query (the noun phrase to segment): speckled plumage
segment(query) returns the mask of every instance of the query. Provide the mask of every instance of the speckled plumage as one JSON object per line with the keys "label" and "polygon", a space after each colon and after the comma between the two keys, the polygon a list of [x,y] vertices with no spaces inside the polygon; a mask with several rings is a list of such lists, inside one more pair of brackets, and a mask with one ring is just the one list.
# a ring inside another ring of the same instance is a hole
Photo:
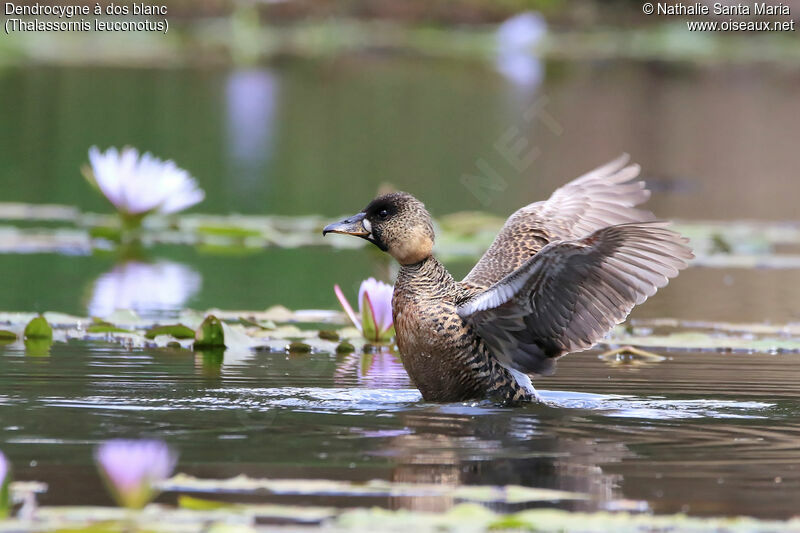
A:
{"label": "speckled plumage", "polygon": [[455,281],[442,264],[431,255],[434,238],[431,219],[423,204],[407,193],[395,193],[376,198],[358,215],[326,227],[325,231],[360,235],[394,256],[401,264],[392,299],[397,344],[406,370],[427,401],[456,401],[487,398],[510,404],[537,398],[527,375],[552,373],[556,357],[591,347],[631,311],[686,266],[692,255],[684,238],[654,220],[651,213],[634,208],[650,196],[642,181],[633,181],[640,171],[637,165],[626,166],[626,155],[562,186],[547,201],[530,204],[511,215],[491,246],[462,282]]}
{"label": "speckled plumage", "polygon": [[510,403],[533,399],[531,393],[519,385],[508,370],[501,366],[483,341],[469,324],[458,315],[458,306],[470,300],[475,293],[453,279],[444,266],[434,257],[429,257],[419,263],[401,266],[395,286],[393,300],[393,313],[398,348],[403,358],[403,363],[409,375],[426,400],[445,402],[488,397],[502,402]]}

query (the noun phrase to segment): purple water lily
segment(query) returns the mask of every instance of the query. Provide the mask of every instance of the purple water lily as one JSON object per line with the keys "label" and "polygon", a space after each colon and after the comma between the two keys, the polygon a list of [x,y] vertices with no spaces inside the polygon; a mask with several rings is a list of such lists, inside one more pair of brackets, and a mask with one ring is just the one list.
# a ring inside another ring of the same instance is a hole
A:
{"label": "purple water lily", "polygon": [[11,479],[10,470],[10,465],[4,454],[0,451],[0,519],[7,517],[10,510],[10,495],[9,486]]}
{"label": "purple water lily", "polygon": [[136,509],[144,507],[157,493],[153,483],[165,480],[171,475],[178,457],[164,442],[155,440],[125,440],[119,439],[105,442],[98,447],[95,453],[95,459],[99,469],[116,501],[122,506]]}
{"label": "purple water lily", "polygon": [[7,477],[9,473],[9,465],[7,460],[4,454],[0,451],[0,486],[5,482]]}
{"label": "purple water lily", "polygon": [[334,290],[340,303],[350,319],[363,336],[373,342],[384,342],[389,340],[395,335],[392,314],[392,299],[393,287],[373,278],[369,278],[361,283],[359,291],[358,302],[360,319],[355,313],[338,285],[334,285]]}
{"label": "purple water lily", "polygon": [[183,210],[200,202],[205,195],[189,172],[180,168],[172,160],[164,161],[148,153],[140,155],[137,149],[127,146],[120,152],[115,148],[109,148],[106,152],[102,152],[96,147],[92,147],[89,151],[90,166],[84,170],[85,177],[102,192],[102,193],[124,217],[141,217],[150,213],[170,214]]}

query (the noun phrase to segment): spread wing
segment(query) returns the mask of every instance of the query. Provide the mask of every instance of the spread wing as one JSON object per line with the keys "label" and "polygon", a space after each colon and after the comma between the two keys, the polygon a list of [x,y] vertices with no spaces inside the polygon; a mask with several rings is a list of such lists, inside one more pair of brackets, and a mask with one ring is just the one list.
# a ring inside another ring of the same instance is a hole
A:
{"label": "spread wing", "polygon": [[531,204],[518,210],[508,219],[491,246],[472,270],[463,280],[465,284],[478,287],[488,287],[518,268],[532,256],[549,243],[580,238],[603,227],[618,224],[653,220],[653,215],[648,211],[636,209],[635,206],[647,200],[650,194],[642,180],[633,181],[639,175],[640,167],[634,164],[628,165],[629,155],[624,155],[576,179],[556,190],[548,200]]}
{"label": "spread wing", "polygon": [[679,272],[693,256],[685,238],[667,228],[665,222],[646,222],[605,227],[582,239],[548,244],[519,268],[459,307],[458,314],[473,325],[503,365],[527,373],[545,374],[553,370],[555,358],[567,353],[587,349],[601,339],[614,325],[623,321],[634,306],[643,302]]}

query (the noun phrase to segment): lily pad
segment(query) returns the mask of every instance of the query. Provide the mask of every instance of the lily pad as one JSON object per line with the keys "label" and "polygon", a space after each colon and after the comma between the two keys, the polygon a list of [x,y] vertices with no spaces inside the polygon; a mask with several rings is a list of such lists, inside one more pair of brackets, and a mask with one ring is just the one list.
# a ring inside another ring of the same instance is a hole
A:
{"label": "lily pad", "polygon": [[225,337],[222,323],[215,315],[208,315],[200,326],[196,333],[194,345],[196,349],[225,347]]}
{"label": "lily pad", "polygon": [[476,504],[465,503],[454,506],[444,513],[412,512],[404,510],[394,511],[375,508],[348,511],[339,516],[335,523],[339,528],[351,531],[365,531],[406,532],[413,529],[416,533],[509,530],[548,532],[580,531],[587,532],[642,533],[656,531],[691,531],[697,533],[771,531],[800,531],[800,520],[776,521],[761,520],[743,517],[731,518],[696,518],[680,514],[670,515],[658,515],[622,512],[596,512],[588,513],[546,509],[534,509],[511,514],[499,514]]}
{"label": "lily pad", "polygon": [[631,346],[625,346],[611,350],[597,356],[611,366],[642,366],[661,362],[666,360],[666,357]]}
{"label": "lily pad", "polygon": [[95,318],[94,323],[87,327],[87,333],[133,333],[133,331],[127,329],[121,328],[109,322]]}
{"label": "lily pad", "polygon": [[288,351],[291,353],[307,353],[311,352],[311,345],[304,343],[295,341],[289,344]]}
{"label": "lily pad", "polygon": [[120,327],[135,328],[143,327],[146,324],[135,311],[127,309],[120,309],[115,311],[110,315],[104,318],[104,321],[114,324]]}
{"label": "lily pad", "polygon": [[25,339],[37,339],[52,340],[53,336],[53,329],[47,321],[41,314],[39,316],[32,319],[25,328],[24,333]]}
{"label": "lily pad", "polygon": [[579,500],[589,498],[585,494],[555,490],[513,486],[468,486],[394,482],[383,480],[375,480],[364,483],[319,479],[268,479],[252,478],[242,475],[227,479],[201,479],[183,474],[179,474],[159,484],[161,490],[208,493],[246,493],[264,491],[276,494],[315,495],[384,496],[394,497],[411,496],[445,497],[471,501],[516,503],[542,501]]}
{"label": "lily pad", "polygon": [[224,502],[190,496],[182,494],[178,498],[178,507],[198,511],[208,511],[223,510],[235,514],[249,515],[261,519],[279,519],[283,521],[306,523],[319,523],[327,519],[334,518],[338,513],[337,509],[329,507],[301,506],[273,504],[251,504]]}
{"label": "lily pad", "polygon": [[0,330],[0,345],[4,345],[14,343],[17,339],[17,335],[13,332],[6,330]]}
{"label": "lily pad", "polygon": [[195,331],[188,327],[181,324],[156,326],[147,330],[144,336],[148,339],[155,339],[155,337],[162,335],[167,335],[179,339],[188,339],[195,338]]}
{"label": "lily pad", "polygon": [[338,341],[340,337],[336,331],[330,330],[320,330],[317,335],[322,339],[334,341]]}
{"label": "lily pad", "polygon": [[338,353],[351,353],[355,352],[356,349],[353,344],[350,343],[346,341],[343,341],[337,346],[336,351]]}
{"label": "lily pad", "polygon": [[236,504],[228,502],[223,502],[199,498],[181,494],[178,498],[178,506],[182,508],[196,510],[203,510],[228,509],[234,508]]}
{"label": "lily pad", "polygon": [[634,335],[625,333],[612,335],[604,344],[618,344],[670,349],[699,350],[720,350],[768,353],[781,352],[800,353],[800,339],[763,338],[737,337],[729,335],[722,335],[699,331],[684,331],[661,335]]}
{"label": "lily pad", "polygon": [[254,327],[263,330],[274,330],[277,326],[273,321],[269,320],[262,321],[258,322],[244,317],[240,317],[239,320],[241,324],[247,327]]}
{"label": "lily pad", "polygon": [[235,239],[240,239],[248,237],[260,237],[263,233],[257,230],[233,225],[202,225],[195,228],[199,234],[228,237]]}

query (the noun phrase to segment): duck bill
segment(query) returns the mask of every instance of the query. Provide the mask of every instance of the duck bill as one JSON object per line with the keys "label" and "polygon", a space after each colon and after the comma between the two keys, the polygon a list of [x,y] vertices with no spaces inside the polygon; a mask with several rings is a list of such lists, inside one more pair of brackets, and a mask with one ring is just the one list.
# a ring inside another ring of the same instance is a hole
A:
{"label": "duck bill", "polygon": [[370,233],[364,225],[365,213],[359,213],[341,221],[327,225],[323,230],[323,236],[329,233],[338,233],[356,236],[364,238],[368,238]]}

